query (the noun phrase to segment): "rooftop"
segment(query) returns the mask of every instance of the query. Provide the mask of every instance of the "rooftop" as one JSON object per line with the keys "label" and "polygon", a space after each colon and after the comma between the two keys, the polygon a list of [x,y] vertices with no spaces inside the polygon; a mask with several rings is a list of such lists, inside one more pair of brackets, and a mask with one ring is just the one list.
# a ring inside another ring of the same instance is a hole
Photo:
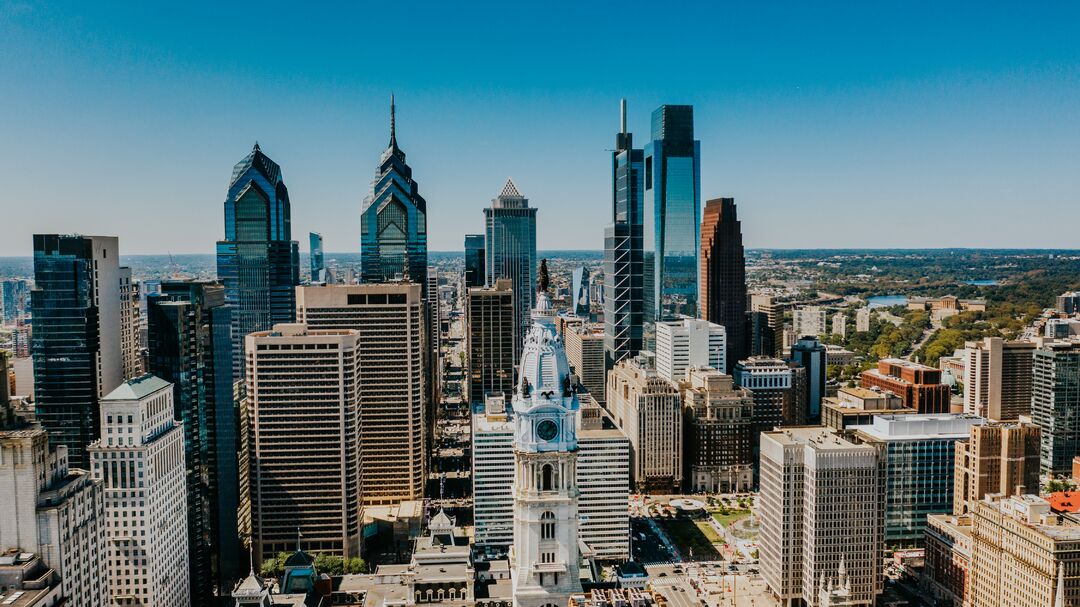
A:
{"label": "rooftop", "polygon": [[102,400],[140,400],[154,393],[167,388],[171,389],[172,385],[170,382],[150,374],[146,374],[138,378],[126,381],[103,398]]}

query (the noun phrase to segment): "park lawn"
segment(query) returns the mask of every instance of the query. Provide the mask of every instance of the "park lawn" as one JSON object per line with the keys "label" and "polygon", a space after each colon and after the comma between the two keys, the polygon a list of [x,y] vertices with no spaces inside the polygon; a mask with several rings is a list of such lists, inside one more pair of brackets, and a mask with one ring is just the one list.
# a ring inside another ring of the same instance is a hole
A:
{"label": "park lawn", "polygon": [[752,514],[749,510],[729,510],[726,515],[719,512],[712,512],[711,515],[716,521],[726,528],[733,523]]}
{"label": "park lawn", "polygon": [[723,545],[723,540],[707,522],[684,519],[668,519],[662,523],[674,544],[678,547],[684,556],[689,556],[691,548],[695,560],[711,560],[719,558],[718,546]]}

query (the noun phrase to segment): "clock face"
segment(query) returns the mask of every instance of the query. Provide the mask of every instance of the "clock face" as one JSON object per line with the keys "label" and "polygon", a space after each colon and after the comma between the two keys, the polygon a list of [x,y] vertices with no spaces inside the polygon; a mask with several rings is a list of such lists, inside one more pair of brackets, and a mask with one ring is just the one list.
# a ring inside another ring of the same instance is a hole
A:
{"label": "clock face", "polygon": [[546,419],[539,422],[536,427],[536,433],[539,438],[545,441],[550,441],[555,438],[558,433],[558,425],[553,420]]}

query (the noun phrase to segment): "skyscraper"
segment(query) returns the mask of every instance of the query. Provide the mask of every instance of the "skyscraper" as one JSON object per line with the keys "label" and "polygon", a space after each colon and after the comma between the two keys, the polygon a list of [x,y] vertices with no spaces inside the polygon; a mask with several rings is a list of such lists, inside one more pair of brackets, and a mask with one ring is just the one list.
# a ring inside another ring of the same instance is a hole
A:
{"label": "skyscraper", "polygon": [[1041,474],[1066,475],[1071,473],[1072,458],[1080,452],[1080,342],[1041,340],[1034,352],[1032,367],[1032,388],[1031,420],[1041,429]]}
{"label": "skyscraper", "polygon": [[1024,423],[972,425],[969,439],[957,443],[955,447],[953,513],[959,515],[974,510],[974,503],[993,493],[1008,495],[1023,494],[1038,490],[1039,484],[1040,450],[1040,430],[1036,425]]}
{"label": "skyscraper", "polygon": [[139,335],[141,326],[139,300],[139,284],[132,279],[132,271],[130,267],[119,267],[119,273],[121,306],[120,310],[121,350],[123,376],[125,380],[137,378],[143,374],[141,349]]}
{"label": "skyscraper", "polygon": [[418,194],[418,184],[413,180],[411,168],[406,163],[406,154],[399,148],[396,138],[395,107],[392,95],[390,111],[390,139],[388,147],[382,154],[371,189],[362,206],[361,225],[361,255],[362,259],[361,282],[376,283],[399,279],[404,276],[422,285],[426,293],[427,248],[426,200]]}
{"label": "skyscraper", "polygon": [[291,208],[288,191],[282,179],[280,166],[264,154],[256,142],[251,152],[234,167],[225,203],[225,239],[217,242],[217,277],[224,284],[226,301],[232,308],[232,329],[234,377],[242,378],[244,336],[251,332],[266,330],[276,323],[290,322],[294,319],[295,297],[294,288],[299,282],[299,245],[291,237]]}
{"label": "skyscraper", "polygon": [[646,321],[656,321],[678,314],[693,316],[698,309],[698,259],[700,242],[700,142],[694,139],[693,107],[688,105],[662,105],[652,113],[651,141],[644,147],[644,222],[645,280],[652,293],[646,293]]}
{"label": "skyscraper", "polygon": [[1006,341],[998,337],[988,337],[981,341],[967,342],[964,352],[964,411],[985,417],[994,421],[1015,421],[1022,415],[1030,414],[1031,401],[1032,363],[1035,343],[1020,341]]}
{"label": "skyscraper", "polygon": [[172,384],[175,415],[183,424],[185,461],[187,466],[186,487],[191,595],[193,603],[202,604],[211,600],[215,578],[221,587],[226,587],[242,575],[246,560],[239,543],[236,512],[239,504],[237,454],[239,446],[233,395],[231,308],[225,304],[225,290],[220,284],[200,281],[163,281],[159,293],[147,297],[147,371]]}
{"label": "skyscraper", "polygon": [[188,606],[193,604],[189,586],[188,530],[186,516],[184,442],[182,423],[174,421],[173,389],[171,384],[151,374],[126,382],[102,399],[102,437],[88,448],[93,460],[93,476],[103,484],[108,545],[108,564],[111,605],[131,604]]}
{"label": "skyscraper", "polygon": [[696,492],[738,492],[752,488],[754,460],[753,445],[754,424],[752,414],[754,402],[752,393],[748,389],[736,387],[731,376],[710,368],[692,368],[680,383],[682,393],[685,436],[685,476],[689,490]]}
{"label": "skyscraper", "polygon": [[683,445],[682,405],[679,392],[675,385],[660,377],[651,369],[637,359],[624,359],[607,374],[606,405],[616,423],[631,442],[631,482],[638,492],[676,493],[681,489],[683,469],[682,465]]}
{"label": "skyscraper", "polygon": [[822,400],[825,396],[827,368],[826,348],[816,337],[803,337],[792,346],[790,358],[806,369],[806,392],[804,398],[806,404],[807,422],[816,423],[820,421]]}
{"label": "skyscraper", "polygon": [[656,324],[655,366],[658,375],[675,384],[686,379],[686,369],[697,367],[710,367],[722,372],[725,367],[726,345],[726,329],[721,325],[697,318],[685,318],[675,321],[664,321]]}
{"label": "skyscraper", "polygon": [[588,318],[590,314],[590,277],[585,267],[576,267],[572,273],[572,313]]}
{"label": "skyscraper", "polygon": [[37,417],[56,446],[66,446],[71,466],[90,469],[85,447],[99,435],[99,399],[123,382],[120,280],[118,242],[115,237],[34,234],[34,258],[35,286],[31,294],[33,326],[33,353]]}
{"label": "skyscraper", "polygon": [[751,312],[749,325],[751,333],[749,355],[774,357],[782,355],[784,327],[784,313],[782,305],[776,301],[773,296],[760,294],[751,294],[750,299]]}
{"label": "skyscraper", "polygon": [[309,234],[311,283],[325,282],[325,265],[322,234],[311,232]]}
{"label": "skyscraper", "polygon": [[[522,195],[512,180],[508,179],[497,197],[493,199],[491,207],[484,209],[485,221],[486,284],[492,285],[500,278],[511,279],[515,305],[515,321],[519,336],[525,336],[530,325],[530,312],[533,306],[536,287],[537,260],[536,253],[536,209],[529,207],[527,198]],[[515,344],[515,353],[520,353],[522,345],[520,341]]]}
{"label": "skyscraper", "polygon": [[621,101],[621,130],[616,137],[616,147],[612,154],[612,222],[605,228],[604,243],[604,311],[606,364],[609,368],[622,359],[636,355],[642,348],[645,297],[644,286],[644,249],[643,223],[644,159],[643,150],[633,148],[632,137],[626,126],[626,99]]}
{"label": "skyscraper", "polygon": [[466,352],[468,357],[467,396],[469,403],[483,403],[489,395],[509,396],[513,389],[515,358],[518,330],[515,320],[514,294],[510,279],[499,279],[490,287],[468,287],[466,298]]}
{"label": "skyscraper", "polygon": [[467,234],[464,241],[465,259],[464,285],[466,289],[473,287],[483,286],[485,283],[485,246],[483,234]]}
{"label": "skyscraper", "polygon": [[425,314],[420,285],[412,283],[317,286],[304,286],[297,289],[297,319],[312,331],[358,331],[355,364],[358,382],[359,432],[363,501],[365,505],[397,504],[402,501],[420,499],[423,495],[426,461],[425,378],[423,372],[424,324]]}
{"label": "skyscraper", "polygon": [[736,206],[733,198],[722,198],[708,201],[704,210],[701,229],[700,292],[700,317],[725,327],[727,335],[727,367],[719,370],[730,373],[737,361],[742,360],[749,354],[748,347],[746,308],[747,300],[744,252],[741,233],[741,223],[737,220]]}

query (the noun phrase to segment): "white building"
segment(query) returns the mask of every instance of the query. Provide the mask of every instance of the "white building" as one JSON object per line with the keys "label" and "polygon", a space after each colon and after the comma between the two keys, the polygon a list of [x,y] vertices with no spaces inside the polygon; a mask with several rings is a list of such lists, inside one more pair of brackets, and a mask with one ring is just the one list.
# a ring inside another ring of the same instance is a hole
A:
{"label": "white building", "polygon": [[995,421],[1016,421],[1021,416],[1027,416],[1031,413],[1033,353],[1036,347],[1034,343],[1021,341],[1006,341],[998,337],[987,337],[980,341],[967,342],[963,354],[964,412],[982,416]]}
{"label": "white building", "polygon": [[89,446],[94,478],[103,483],[107,524],[110,605],[190,605],[186,478],[183,424],[174,420],[173,384],[152,375],[145,375],[137,379],[128,380],[101,400],[101,438]]}
{"label": "white building", "polygon": [[871,310],[867,307],[861,307],[856,312],[856,332],[867,332],[870,330]]}
{"label": "white building", "polygon": [[513,496],[512,489],[514,469],[513,443],[514,425],[504,397],[500,395],[488,397],[483,412],[474,411],[472,417],[472,468],[474,511],[474,535],[476,544],[488,546],[509,546],[513,541]]}
{"label": "white building", "polygon": [[826,310],[818,306],[804,306],[793,311],[793,325],[796,339],[806,336],[810,336],[821,337],[829,333],[829,328],[827,324],[827,315]]}
{"label": "white building", "polygon": [[726,367],[726,332],[724,326],[699,319],[684,318],[676,321],[656,323],[656,370],[658,375],[670,382],[676,383],[685,379],[686,369],[694,367],[710,367],[723,371]]}
{"label": "white building", "polygon": [[583,324],[576,327],[568,327],[563,333],[563,339],[568,360],[572,370],[578,377],[581,383],[598,402],[603,403],[605,399],[604,394],[606,382],[606,368],[603,337],[603,325],[596,325],[590,326]]}
{"label": "white building", "polygon": [[831,333],[842,337],[846,337],[846,326],[847,318],[845,312],[835,312],[831,318]]}
{"label": "white building", "polygon": [[569,368],[561,341],[556,336],[546,293],[540,292],[534,322],[527,335],[521,357],[520,378],[512,399],[514,414],[514,541],[510,556],[512,594],[515,607],[567,607],[571,593],[581,593],[580,566],[577,475],[578,451],[576,423],[579,401],[569,382]]}
{"label": "white building", "polygon": [[682,457],[683,453],[682,408],[681,397],[676,386],[636,359],[623,359],[608,373],[607,408],[616,424],[631,442],[631,482],[639,492],[673,493],[681,490],[683,474]]}
{"label": "white building", "polygon": [[61,445],[50,451],[48,435],[36,424],[0,430],[0,552],[12,548],[38,554],[46,565],[59,573],[66,607],[100,607],[109,603],[109,593],[105,528],[105,513],[101,483],[92,479],[87,471],[68,468],[67,448]]}
{"label": "white building", "polygon": [[803,427],[764,432],[761,439],[759,514],[761,523],[760,562],[762,575],[771,592],[785,605],[805,604],[809,607],[822,607],[820,584],[823,578],[843,575],[849,592],[847,605],[871,606],[883,588],[882,563],[884,539],[883,474],[875,446],[854,444],[830,429]]}

